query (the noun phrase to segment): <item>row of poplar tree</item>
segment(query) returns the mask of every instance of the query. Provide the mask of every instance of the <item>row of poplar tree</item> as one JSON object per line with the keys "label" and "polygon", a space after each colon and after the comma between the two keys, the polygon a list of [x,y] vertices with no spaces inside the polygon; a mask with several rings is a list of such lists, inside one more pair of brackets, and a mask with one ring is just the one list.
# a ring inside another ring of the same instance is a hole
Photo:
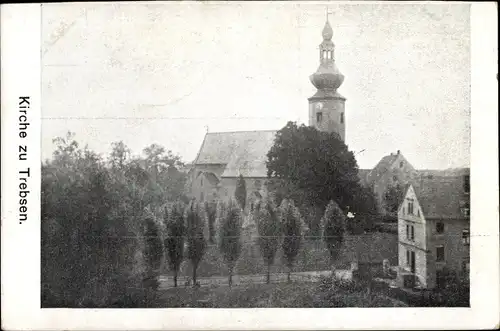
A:
{"label": "row of poplar tree", "polygon": [[[148,231],[145,236],[149,241],[148,246],[157,248],[151,249],[151,253],[156,253],[148,259],[156,259],[156,263],[148,263],[151,267],[151,276],[155,278],[164,255],[173,274],[174,286],[177,286],[177,277],[182,262],[186,259],[190,261],[192,268],[192,286],[197,286],[196,272],[199,264],[203,257],[208,241],[216,244],[228,269],[228,284],[232,285],[233,270],[242,250],[242,230],[245,217],[252,218],[256,225],[257,231],[257,239],[256,243],[259,247],[262,258],[267,267],[266,282],[270,283],[270,269],[274,262],[277,251],[280,245],[288,268],[288,282],[307,229],[298,209],[292,200],[284,199],[277,208],[272,199],[264,199],[257,202],[250,214],[246,215],[241,203],[232,199],[227,202],[207,203],[201,204],[193,200],[187,205],[181,202],[172,203],[164,207],[162,223],[149,222]],[[322,220],[322,237],[329,251],[332,261],[336,258],[343,241],[345,226],[345,215],[334,201],[329,202]]]}

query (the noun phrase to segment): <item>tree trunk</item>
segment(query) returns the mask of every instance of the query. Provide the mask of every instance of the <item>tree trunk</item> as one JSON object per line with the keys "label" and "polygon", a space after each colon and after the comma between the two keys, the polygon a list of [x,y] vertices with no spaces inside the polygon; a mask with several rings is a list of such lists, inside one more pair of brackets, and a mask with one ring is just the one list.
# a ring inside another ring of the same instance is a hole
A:
{"label": "tree trunk", "polygon": [[292,267],[290,264],[288,267],[287,280],[287,282],[291,282],[291,275]]}
{"label": "tree trunk", "polygon": [[229,270],[229,277],[228,282],[230,289],[232,286],[232,278],[233,274],[232,276],[233,271],[231,267]]}
{"label": "tree trunk", "polygon": [[192,275],[193,283],[193,287],[196,287],[197,275],[196,276],[197,269],[197,265],[198,267],[197,263],[192,265],[193,267]]}
{"label": "tree trunk", "polygon": [[178,270],[175,270],[174,273],[174,287],[178,287],[177,286]]}
{"label": "tree trunk", "polygon": [[269,284],[270,282],[270,263],[269,265],[268,263],[267,268],[266,283]]}

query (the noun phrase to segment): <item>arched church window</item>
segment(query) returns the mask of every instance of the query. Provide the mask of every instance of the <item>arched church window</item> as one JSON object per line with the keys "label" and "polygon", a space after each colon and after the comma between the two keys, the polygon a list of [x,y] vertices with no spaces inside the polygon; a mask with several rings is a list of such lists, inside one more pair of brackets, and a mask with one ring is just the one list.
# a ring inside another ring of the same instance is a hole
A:
{"label": "arched church window", "polygon": [[340,122],[343,123],[344,123],[344,115],[343,111],[340,115]]}

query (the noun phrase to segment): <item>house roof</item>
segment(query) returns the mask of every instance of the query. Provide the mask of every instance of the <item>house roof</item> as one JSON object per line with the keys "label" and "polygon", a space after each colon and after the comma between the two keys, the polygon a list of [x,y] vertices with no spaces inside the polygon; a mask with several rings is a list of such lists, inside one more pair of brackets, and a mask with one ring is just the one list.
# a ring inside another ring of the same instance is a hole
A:
{"label": "house roof", "polygon": [[373,169],[367,174],[366,181],[368,183],[372,183],[378,179],[386,172],[395,161],[397,159],[398,155],[399,154],[392,154],[388,155],[387,155],[383,157]]}
{"label": "house roof", "polygon": [[442,177],[448,177],[468,175],[470,174],[470,168],[448,168],[450,169],[435,170],[433,169],[417,170],[417,175],[420,177],[429,177],[431,178],[435,176]]}
{"label": "house roof", "polygon": [[464,180],[463,176],[433,176],[432,178],[426,177],[422,177],[413,185],[417,198],[425,217],[429,219],[433,218],[446,219],[457,219],[464,218],[461,208],[469,205],[469,196],[465,194],[464,187]]}
{"label": "house roof", "polygon": [[240,174],[246,177],[267,177],[267,172],[266,161],[268,152],[273,145],[276,131],[248,131],[207,133],[197,158],[194,164],[227,164],[221,177],[238,177]]}
{"label": "house roof", "polygon": [[362,185],[366,185],[367,183],[367,179],[368,175],[371,171],[371,169],[359,169],[358,172],[358,176]]}

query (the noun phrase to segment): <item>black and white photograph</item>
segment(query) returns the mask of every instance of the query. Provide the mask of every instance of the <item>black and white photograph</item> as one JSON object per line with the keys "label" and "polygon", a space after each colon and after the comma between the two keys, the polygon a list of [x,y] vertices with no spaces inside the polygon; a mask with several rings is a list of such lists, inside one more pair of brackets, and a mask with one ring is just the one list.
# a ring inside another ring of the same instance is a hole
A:
{"label": "black and white photograph", "polygon": [[[39,114],[33,115],[34,97],[14,96],[16,136],[27,135],[39,123],[38,155],[21,146],[14,156],[19,163],[39,155],[31,169],[14,173],[16,206],[13,224],[39,224],[39,298],[41,311],[57,308],[88,309],[168,308],[171,313],[187,308],[473,308],[472,275],[487,270],[472,261],[475,250],[488,235],[498,242],[498,233],[475,231],[475,222],[498,222],[498,215],[476,218],[473,200],[498,197],[498,192],[489,195],[473,182],[483,175],[496,182],[490,167],[473,160],[474,121],[473,92],[473,44],[471,2],[271,2],[163,1],[155,2],[100,2],[44,3],[39,6],[40,33]],[[39,221],[30,216],[34,201],[40,206]],[[498,201],[488,200],[491,208],[498,211]],[[28,122],[37,115],[40,122]]]}

